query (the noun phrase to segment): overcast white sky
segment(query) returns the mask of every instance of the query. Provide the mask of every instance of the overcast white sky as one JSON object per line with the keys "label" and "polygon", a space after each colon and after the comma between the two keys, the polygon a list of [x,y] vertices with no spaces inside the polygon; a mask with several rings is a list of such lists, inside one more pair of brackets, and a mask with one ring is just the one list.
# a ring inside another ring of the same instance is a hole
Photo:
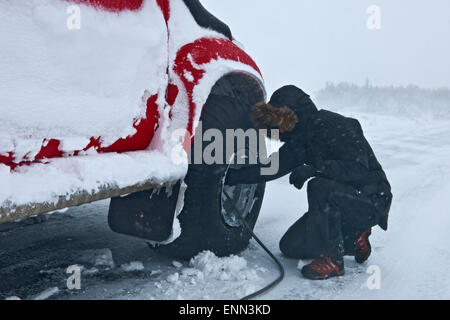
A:
{"label": "overcast white sky", "polygon": [[[235,37],[245,45],[246,51],[252,55],[263,71],[269,93],[280,86],[289,83],[295,84],[312,93],[323,87],[326,81],[363,83],[367,76],[374,85],[403,85],[414,84],[426,87],[450,87],[450,0],[252,0],[201,0],[205,7],[230,26]],[[369,16],[366,11],[370,5],[378,5],[381,10],[381,30],[369,30],[366,23]]]}

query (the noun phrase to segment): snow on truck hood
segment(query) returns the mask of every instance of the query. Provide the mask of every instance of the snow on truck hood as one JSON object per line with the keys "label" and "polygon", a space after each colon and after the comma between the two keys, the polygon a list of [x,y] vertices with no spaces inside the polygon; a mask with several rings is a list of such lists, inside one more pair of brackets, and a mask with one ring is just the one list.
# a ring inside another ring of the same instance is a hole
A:
{"label": "snow on truck hood", "polygon": [[43,139],[56,139],[61,141],[60,150],[65,151],[81,150],[88,145],[91,137],[101,137],[103,147],[108,145],[136,133],[135,120],[146,116],[146,104],[143,97],[158,94],[163,98],[167,82],[167,32],[164,17],[155,1],[145,1],[140,9],[134,11],[112,12],[80,4],[81,29],[70,30],[67,25],[70,14],[67,8],[75,3],[59,0],[0,1],[0,108],[2,125],[0,129],[0,156],[12,151],[18,159],[27,154],[31,157],[40,151]]}

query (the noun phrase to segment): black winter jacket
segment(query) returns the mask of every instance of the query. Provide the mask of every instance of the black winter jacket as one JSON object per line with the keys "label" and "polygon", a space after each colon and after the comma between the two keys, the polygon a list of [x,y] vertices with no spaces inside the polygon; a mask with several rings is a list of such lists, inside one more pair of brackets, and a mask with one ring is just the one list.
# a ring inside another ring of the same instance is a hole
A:
{"label": "black winter jacket", "polygon": [[[392,199],[391,188],[386,176],[371,147],[364,136],[360,123],[356,120],[325,110],[321,110],[298,114],[300,121],[292,132],[282,134],[281,138],[285,143],[280,149],[277,155],[279,159],[279,169],[278,174],[270,176],[264,176],[260,174],[262,165],[258,165],[236,170],[230,170],[226,180],[227,184],[248,184],[271,181],[290,173],[294,169],[305,164],[314,167],[316,177],[321,177],[350,185],[370,197],[379,214],[379,224],[385,231],[387,227],[388,215]],[[287,105],[295,111],[295,106]],[[275,159],[273,154],[271,160]]]}

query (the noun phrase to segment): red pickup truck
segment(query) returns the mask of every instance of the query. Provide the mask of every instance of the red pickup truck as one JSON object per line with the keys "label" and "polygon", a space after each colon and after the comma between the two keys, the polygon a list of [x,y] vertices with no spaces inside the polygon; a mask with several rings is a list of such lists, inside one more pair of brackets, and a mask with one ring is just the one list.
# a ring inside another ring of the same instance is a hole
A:
{"label": "red pickup truck", "polygon": [[112,230],[149,240],[164,253],[181,258],[187,258],[202,250],[211,250],[222,256],[245,249],[250,237],[237,221],[233,208],[222,195],[225,187],[250,224],[255,225],[264,195],[264,184],[229,187],[222,185],[228,164],[205,165],[173,160],[191,153],[191,144],[198,132],[200,120],[203,128],[232,129],[248,129],[252,127],[249,115],[251,106],[265,99],[265,90],[260,69],[233,37],[230,28],[206,10],[198,0],[23,0],[0,2],[0,224],[111,197],[109,220]]}

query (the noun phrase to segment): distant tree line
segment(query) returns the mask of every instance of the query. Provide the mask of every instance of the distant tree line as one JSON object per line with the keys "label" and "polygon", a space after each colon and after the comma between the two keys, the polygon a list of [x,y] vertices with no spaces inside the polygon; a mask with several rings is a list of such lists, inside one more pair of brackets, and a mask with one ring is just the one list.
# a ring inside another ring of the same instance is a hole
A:
{"label": "distant tree line", "polygon": [[321,107],[333,109],[348,109],[369,112],[392,114],[417,115],[422,114],[429,117],[443,117],[450,118],[450,89],[446,88],[434,89],[426,89],[412,85],[404,87],[400,86],[372,86],[367,79],[365,86],[360,86],[344,82],[337,84],[328,82],[324,88],[317,92],[315,99]]}

